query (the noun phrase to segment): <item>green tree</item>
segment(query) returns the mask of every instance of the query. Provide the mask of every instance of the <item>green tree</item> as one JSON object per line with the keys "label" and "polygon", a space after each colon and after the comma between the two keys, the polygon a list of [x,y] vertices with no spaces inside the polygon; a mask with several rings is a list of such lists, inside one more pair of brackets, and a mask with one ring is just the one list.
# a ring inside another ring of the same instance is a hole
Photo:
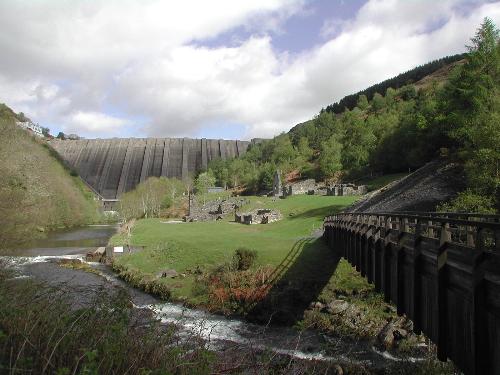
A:
{"label": "green tree", "polygon": [[298,152],[306,161],[311,159],[314,153],[313,149],[309,146],[309,143],[307,138],[302,136],[299,140],[297,148]]}
{"label": "green tree", "polygon": [[214,186],[216,181],[215,177],[211,171],[207,171],[209,172],[204,172],[199,174],[197,178],[195,180],[195,184],[194,184],[197,192],[201,194],[205,194],[208,192],[208,188]]}
{"label": "green tree", "polygon": [[466,63],[453,75],[445,90],[444,101],[442,112],[451,137],[455,140],[457,147],[465,149],[466,168],[469,184],[474,191],[485,195],[498,196],[500,191],[500,125],[500,61],[500,52],[499,31],[490,19],[485,18],[475,36],[471,39],[472,43],[468,48],[469,52]]}
{"label": "green tree", "polygon": [[386,89],[385,98],[386,104],[389,106],[393,105],[395,100],[396,94],[396,90],[391,87],[389,87]]}
{"label": "green tree", "polygon": [[216,184],[225,188],[227,188],[229,181],[229,169],[228,167],[232,160],[224,160],[219,158],[212,160],[209,164],[208,168],[216,179]]}
{"label": "green tree", "polygon": [[353,111],[348,111],[343,114],[344,134],[341,140],[343,146],[341,159],[343,168],[349,170],[357,170],[366,165],[369,159],[370,152],[372,151],[376,140],[371,129],[366,124],[361,113]]}
{"label": "green tree", "polygon": [[144,218],[160,217],[162,210],[171,206],[177,197],[180,197],[185,190],[185,186],[180,180],[174,179],[168,179],[164,177],[149,177],[147,180],[137,185],[135,189],[124,194],[120,198],[120,202],[118,210],[122,219],[127,220],[134,218]]}
{"label": "green tree", "polygon": [[318,161],[319,165],[320,171],[323,177],[328,178],[332,178],[337,176],[341,172],[342,168],[341,158],[342,152],[342,145],[339,141],[337,136],[333,135],[327,140],[322,143],[320,156]]}
{"label": "green tree", "polygon": [[367,110],[369,107],[369,103],[367,98],[366,95],[362,94],[363,95],[359,95],[357,105],[358,108],[363,111]]}
{"label": "green tree", "polygon": [[414,85],[405,85],[399,89],[399,94],[403,100],[410,100],[416,98],[417,94],[417,92]]}
{"label": "green tree", "polygon": [[373,97],[371,105],[372,105],[372,109],[375,111],[378,111],[382,109],[386,106],[386,102],[384,97],[380,94],[379,93],[375,93]]}
{"label": "green tree", "polygon": [[276,170],[277,169],[275,165],[271,163],[266,163],[260,168],[259,179],[259,189],[264,190],[269,190],[273,188],[274,181],[274,177]]}

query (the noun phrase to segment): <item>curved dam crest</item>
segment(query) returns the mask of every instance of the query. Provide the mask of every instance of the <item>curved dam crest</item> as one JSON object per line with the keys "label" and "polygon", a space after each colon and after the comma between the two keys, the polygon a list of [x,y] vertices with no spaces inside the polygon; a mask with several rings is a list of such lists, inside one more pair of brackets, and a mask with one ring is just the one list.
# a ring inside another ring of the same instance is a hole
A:
{"label": "curved dam crest", "polygon": [[122,193],[132,190],[141,182],[152,176],[174,178],[185,180],[197,172],[206,168],[211,160],[232,158],[242,156],[251,144],[257,143],[261,139],[252,139],[251,141],[179,138],[116,138],[112,139],[56,140],[48,142],[70,167],[76,170],[83,180],[105,199],[117,199]]}

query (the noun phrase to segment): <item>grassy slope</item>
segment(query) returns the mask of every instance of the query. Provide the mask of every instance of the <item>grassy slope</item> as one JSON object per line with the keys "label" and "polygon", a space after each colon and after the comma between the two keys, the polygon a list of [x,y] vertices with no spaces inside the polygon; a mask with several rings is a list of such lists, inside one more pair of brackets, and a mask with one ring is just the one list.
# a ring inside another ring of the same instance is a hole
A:
{"label": "grassy slope", "polygon": [[1,177],[0,186],[0,199],[3,203],[0,207],[0,231],[1,247],[7,247],[40,235],[39,230],[63,226],[75,226],[94,222],[99,219],[97,207],[91,194],[77,177],[71,177],[68,170],[61,164],[45,141],[35,138],[22,129],[16,126],[11,119],[0,119],[0,173]]}

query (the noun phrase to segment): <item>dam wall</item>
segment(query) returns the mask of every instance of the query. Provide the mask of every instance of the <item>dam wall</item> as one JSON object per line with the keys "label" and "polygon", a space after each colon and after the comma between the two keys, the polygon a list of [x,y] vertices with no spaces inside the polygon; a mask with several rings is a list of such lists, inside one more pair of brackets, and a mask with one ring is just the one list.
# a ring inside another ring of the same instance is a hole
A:
{"label": "dam wall", "polygon": [[205,169],[210,161],[218,158],[225,159],[243,156],[250,144],[260,141],[256,140],[249,141],[177,138],[115,138],[113,139],[57,140],[50,141],[50,144],[69,166],[77,171],[81,178],[105,199],[117,199],[123,193],[134,189],[136,185],[152,176],[174,178],[185,180],[193,176],[199,171]]}

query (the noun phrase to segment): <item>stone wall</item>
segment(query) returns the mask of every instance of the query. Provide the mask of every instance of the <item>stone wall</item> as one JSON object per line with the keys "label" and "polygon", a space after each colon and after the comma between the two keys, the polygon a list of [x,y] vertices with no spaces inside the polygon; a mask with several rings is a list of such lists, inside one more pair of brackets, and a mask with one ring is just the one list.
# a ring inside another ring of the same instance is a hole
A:
{"label": "stone wall", "polygon": [[353,184],[336,184],[332,186],[327,186],[323,183],[318,183],[313,179],[309,179],[301,181],[288,184],[283,187],[283,196],[297,195],[302,194],[317,195],[340,196],[365,195],[368,191],[365,185],[358,186]]}
{"label": "stone wall", "polygon": [[279,220],[283,217],[280,212],[276,210],[266,209],[258,209],[245,213],[235,213],[235,222],[249,225],[254,224],[266,224],[274,222]]}
{"label": "stone wall", "polygon": [[249,203],[248,199],[236,197],[230,197],[232,198],[214,200],[201,204],[194,198],[190,198],[189,214],[183,220],[187,222],[220,220],[226,215],[234,212],[244,205]]}
{"label": "stone wall", "polygon": [[367,186],[363,185],[358,186],[353,184],[339,184],[332,186],[328,187],[327,191],[327,195],[334,196],[354,196],[367,194],[368,192]]}
{"label": "stone wall", "polygon": [[313,179],[308,179],[306,180],[300,181],[288,184],[289,185],[284,186],[284,193],[283,195],[287,196],[292,195],[307,194],[311,191],[312,191],[316,190],[317,184],[315,180]]}

